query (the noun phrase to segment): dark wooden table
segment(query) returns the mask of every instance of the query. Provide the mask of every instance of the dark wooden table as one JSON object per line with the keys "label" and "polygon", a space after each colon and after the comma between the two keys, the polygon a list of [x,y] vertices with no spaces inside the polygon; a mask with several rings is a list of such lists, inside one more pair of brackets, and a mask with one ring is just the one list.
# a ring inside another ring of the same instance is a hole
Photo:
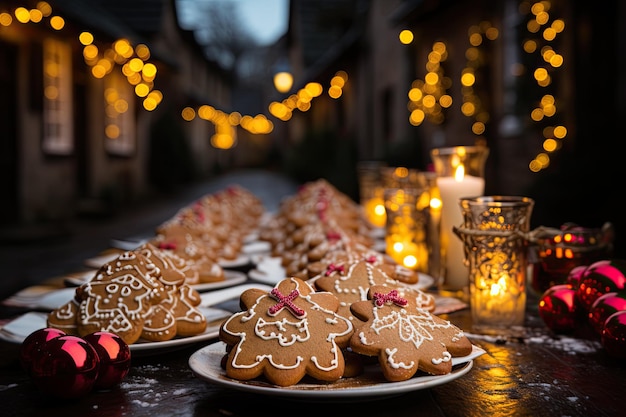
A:
{"label": "dark wooden table", "polygon": [[[470,311],[466,309],[442,316],[462,328],[474,343],[486,350],[486,354],[474,360],[474,366],[468,373],[448,383],[391,397],[375,399],[365,397],[348,401],[305,401],[241,392],[218,387],[196,377],[188,365],[189,356],[211,342],[203,342],[159,355],[133,357],[131,371],[120,385],[108,391],[94,392],[75,400],[62,400],[42,394],[21,368],[18,361],[19,345],[0,341],[0,414],[5,417],[31,415],[62,416],[96,415],[101,416],[268,416],[287,415],[310,416],[349,414],[356,416],[591,416],[614,416],[625,415],[623,390],[626,385],[626,365],[607,355],[596,338],[583,326],[576,334],[564,336],[553,335],[538,316],[536,297],[530,297],[525,326],[515,331],[515,335],[495,337],[471,333]],[[3,319],[20,312],[6,307],[0,311]],[[231,302],[221,305],[232,310],[237,306]]]}

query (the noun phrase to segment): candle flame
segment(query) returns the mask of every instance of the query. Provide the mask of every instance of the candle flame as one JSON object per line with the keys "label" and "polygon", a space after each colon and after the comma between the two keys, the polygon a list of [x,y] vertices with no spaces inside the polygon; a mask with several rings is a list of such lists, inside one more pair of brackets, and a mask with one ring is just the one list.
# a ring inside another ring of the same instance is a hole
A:
{"label": "candle flame", "polygon": [[404,266],[411,269],[415,268],[417,265],[417,258],[413,255],[406,255],[408,256],[404,257],[403,262]]}
{"label": "candle flame", "polygon": [[465,171],[464,166],[465,165],[461,164],[456,167],[454,177],[457,182],[462,182],[465,175]]}

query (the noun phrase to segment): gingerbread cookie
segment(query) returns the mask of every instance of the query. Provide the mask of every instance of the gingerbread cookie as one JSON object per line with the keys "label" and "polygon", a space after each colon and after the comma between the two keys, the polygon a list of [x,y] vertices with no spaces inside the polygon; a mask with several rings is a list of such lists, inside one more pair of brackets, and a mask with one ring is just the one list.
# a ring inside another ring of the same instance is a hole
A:
{"label": "gingerbread cookie", "polygon": [[269,293],[259,289],[250,289],[243,292],[240,298],[240,304],[245,311],[235,313],[220,326],[219,338],[227,344],[227,357],[224,363],[226,374],[233,379],[248,380],[264,375],[271,383],[281,386],[294,385],[307,375],[322,381],[334,381],[342,377],[346,368],[342,348],[346,347],[354,328],[348,319],[336,314],[339,303],[335,296],[327,292],[317,292],[306,282],[293,276],[279,282]]}
{"label": "gingerbread cookie", "polygon": [[79,309],[79,303],[74,299],[72,299],[48,314],[47,319],[47,326],[61,330],[67,334],[78,335],[77,320]]}
{"label": "gingerbread cookie", "polygon": [[352,320],[350,305],[355,302],[367,300],[368,289],[376,284],[392,288],[401,287],[407,297],[411,298],[417,307],[433,311],[435,306],[435,301],[433,296],[415,288],[410,287],[388,276],[378,257],[371,257],[356,259],[352,257],[342,258],[336,258],[336,263],[330,263],[321,275],[311,280],[317,289],[333,293],[339,299],[340,305],[337,313]]}
{"label": "gingerbread cookie", "polygon": [[355,331],[350,342],[350,346],[354,352],[370,356],[377,356],[384,376],[388,381],[402,381],[412,378],[419,370],[434,375],[442,375],[452,372],[452,357],[465,356],[471,353],[472,345],[461,329],[447,321],[442,319],[419,307],[411,297],[407,297],[402,288],[393,288],[382,286],[372,286],[368,292],[368,300],[351,303],[351,313],[364,322],[355,324]]}
{"label": "gingerbread cookie", "polygon": [[118,335],[128,344],[132,344],[140,338],[146,317],[152,305],[160,303],[166,295],[164,286],[159,280],[160,270],[139,252],[129,251],[122,254],[115,260],[105,264],[101,267],[92,280],[78,287],[76,291],[76,299],[80,301],[77,325],[79,335],[83,336],[98,331],[109,331]]}

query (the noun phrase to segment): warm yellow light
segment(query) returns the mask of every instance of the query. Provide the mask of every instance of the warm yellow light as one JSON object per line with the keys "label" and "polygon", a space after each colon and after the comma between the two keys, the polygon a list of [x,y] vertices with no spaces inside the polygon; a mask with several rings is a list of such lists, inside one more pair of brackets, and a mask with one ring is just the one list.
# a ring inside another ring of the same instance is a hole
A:
{"label": "warm yellow light", "polygon": [[140,44],[136,46],[135,51],[135,52],[139,58],[145,61],[149,59],[150,57],[150,51],[148,47],[144,44]]}
{"label": "warm yellow light", "polygon": [[27,23],[30,19],[30,14],[28,10],[26,8],[22,7],[18,7],[15,11],[14,13],[17,20],[21,23]]}
{"label": "warm yellow light", "polygon": [[123,99],[119,99],[115,101],[113,106],[117,113],[122,114],[126,112],[127,111],[129,106],[127,101]]}
{"label": "warm yellow light", "polygon": [[306,84],[305,89],[312,97],[317,97],[321,95],[323,91],[323,88],[321,84],[316,82],[310,82]]}
{"label": "warm yellow light", "polygon": [[144,65],[143,61],[141,59],[137,58],[132,58],[128,63],[129,66],[132,71],[137,72],[141,71]]}
{"label": "warm yellow light", "polygon": [[157,71],[157,67],[153,64],[151,63],[147,63],[143,65],[142,69],[142,73],[145,78],[152,79],[156,76]]}
{"label": "warm yellow light", "polygon": [[82,32],[79,36],[79,40],[81,44],[85,46],[90,45],[93,43],[94,39],[93,35],[91,33],[87,32]]}
{"label": "warm yellow light", "polygon": [[116,139],[118,138],[120,134],[120,127],[114,124],[110,124],[105,127],[105,134],[107,138],[112,139]]}
{"label": "warm yellow light", "polygon": [[444,108],[448,108],[452,105],[453,101],[452,97],[450,95],[446,94],[445,94],[441,96],[439,100],[440,105]]}
{"label": "warm yellow light", "polygon": [[194,109],[190,107],[186,107],[182,110],[181,114],[182,118],[186,121],[190,121],[194,119],[196,114]]}
{"label": "warm yellow light", "polygon": [[417,266],[417,258],[413,255],[408,255],[403,258],[403,262],[404,266],[408,268],[413,269]]}
{"label": "warm yellow light", "polygon": [[148,111],[153,111],[158,105],[158,103],[153,97],[149,96],[144,99],[143,104],[144,109]]}
{"label": "warm yellow light", "polygon": [[420,109],[416,109],[411,112],[409,119],[410,124],[414,126],[418,126],[424,121],[425,117],[425,113]]}
{"label": "warm yellow light", "polygon": [[94,65],[96,66],[92,67],[92,75],[96,78],[103,78],[106,74],[106,69],[100,65]]}
{"label": "warm yellow light", "polygon": [[37,23],[41,21],[43,17],[43,15],[41,11],[37,9],[34,9],[30,10],[30,20],[35,23]]}
{"label": "warm yellow light", "polygon": [[339,87],[334,85],[329,88],[328,93],[331,98],[335,99],[339,98],[342,94],[342,89]]}
{"label": "warm yellow light", "polygon": [[53,16],[50,20],[50,24],[53,29],[57,30],[61,30],[65,26],[65,22],[63,18],[59,16]]}
{"label": "warm yellow light", "polygon": [[401,31],[399,35],[399,39],[401,43],[406,45],[411,43],[413,41],[414,37],[413,33],[409,30],[405,30],[407,29]]}
{"label": "warm yellow light", "polygon": [[331,79],[330,84],[331,86],[335,86],[341,88],[345,85],[345,80],[343,77],[336,75]]}
{"label": "warm yellow light", "polygon": [[150,90],[148,86],[144,83],[140,83],[135,86],[135,94],[139,97],[146,97],[148,94]]}
{"label": "warm yellow light", "polygon": [[461,164],[456,167],[454,177],[456,182],[462,182],[463,180],[465,175],[465,171],[464,166],[465,165]]}
{"label": "warm yellow light", "polygon": [[475,81],[475,75],[471,72],[465,72],[461,77],[461,81],[462,85],[467,87],[472,86],[474,85]]}
{"label": "warm yellow light", "polygon": [[274,86],[278,92],[282,93],[286,93],[290,91],[293,85],[293,75],[288,72],[279,72],[274,75]]}
{"label": "warm yellow light", "polygon": [[567,134],[567,128],[563,126],[556,126],[553,133],[555,137],[560,139],[564,138]]}
{"label": "warm yellow light", "polygon": [[7,13],[3,12],[5,13],[0,13],[0,25],[4,26],[8,26],[11,25],[13,19],[11,15]]}

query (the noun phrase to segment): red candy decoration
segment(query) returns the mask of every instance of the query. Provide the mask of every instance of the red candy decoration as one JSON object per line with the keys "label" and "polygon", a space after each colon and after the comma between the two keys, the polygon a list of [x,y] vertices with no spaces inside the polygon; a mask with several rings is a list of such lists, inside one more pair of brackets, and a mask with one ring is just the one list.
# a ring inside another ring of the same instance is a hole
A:
{"label": "red candy decoration", "polygon": [[560,333],[564,333],[573,332],[577,327],[579,315],[579,304],[577,300],[577,291],[567,284],[559,284],[551,287],[544,292],[539,302],[539,314],[547,326],[555,332]]}
{"label": "red candy decoration", "polygon": [[626,287],[626,277],[624,274],[626,270],[626,261],[622,260],[602,260],[592,264],[586,269],[581,277],[577,293],[578,298],[582,307],[588,311],[596,300],[600,296],[609,292],[624,290]]}
{"label": "red candy decoration", "polygon": [[65,335],[65,332],[54,328],[43,328],[33,332],[27,336],[20,347],[19,360],[23,369],[30,373],[32,360],[42,354],[40,352],[43,345],[50,340],[60,336]]}
{"label": "red candy decoration", "polygon": [[609,316],[605,323],[604,328],[602,332],[601,339],[602,344],[607,353],[612,356],[621,359],[626,359],[626,311],[620,311]]}
{"label": "red candy decoration", "polygon": [[58,397],[68,399],[81,397],[91,391],[98,376],[99,360],[96,350],[85,340],[77,336],[65,335],[51,339],[43,345],[38,356],[33,359],[31,366],[31,376],[40,390]]}
{"label": "red candy decoration", "polygon": [[611,292],[603,295],[596,299],[591,308],[588,315],[590,323],[597,333],[601,334],[607,318],[616,312],[626,310],[626,292]]}
{"label": "red candy decoration", "polygon": [[84,339],[95,348],[99,358],[99,369],[94,388],[102,390],[109,389],[120,383],[130,370],[131,362],[131,352],[127,343],[120,337],[116,334],[104,331],[100,331],[84,336]]}

